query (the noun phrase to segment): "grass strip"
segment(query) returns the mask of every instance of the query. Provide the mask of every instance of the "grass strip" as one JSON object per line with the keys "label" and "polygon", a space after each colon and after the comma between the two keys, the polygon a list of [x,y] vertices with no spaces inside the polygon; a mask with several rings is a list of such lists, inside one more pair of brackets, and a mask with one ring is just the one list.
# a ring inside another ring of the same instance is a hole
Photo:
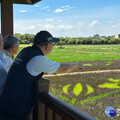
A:
{"label": "grass strip", "polygon": [[90,85],[86,84],[88,91],[85,95],[85,96],[93,92],[94,92],[94,87],[93,89]]}
{"label": "grass strip", "polygon": [[77,83],[74,88],[73,91],[73,92],[76,97],[82,92],[83,88],[81,84],[82,83]]}
{"label": "grass strip", "polygon": [[75,103],[77,99],[78,98],[74,98],[68,103],[73,106]]}
{"label": "grass strip", "polygon": [[66,94],[68,94],[68,88],[72,85],[70,84],[67,85],[63,87],[63,92]]}
{"label": "grass strip", "polygon": [[105,66],[108,66],[112,64],[113,62],[112,61],[108,61],[108,63],[107,61]]}
{"label": "grass strip", "polygon": [[84,64],[84,66],[92,66],[92,64]]}
{"label": "grass strip", "polygon": [[67,102],[68,100],[69,102],[69,98],[65,97],[66,96],[59,95],[58,97]]}
{"label": "grass strip", "polygon": [[120,88],[119,90],[116,90],[108,93],[97,95],[98,96],[89,97],[86,99],[80,101],[80,104],[83,104],[89,102],[94,101],[98,99],[105,98],[103,97],[108,97],[110,95],[115,93],[120,92]]}

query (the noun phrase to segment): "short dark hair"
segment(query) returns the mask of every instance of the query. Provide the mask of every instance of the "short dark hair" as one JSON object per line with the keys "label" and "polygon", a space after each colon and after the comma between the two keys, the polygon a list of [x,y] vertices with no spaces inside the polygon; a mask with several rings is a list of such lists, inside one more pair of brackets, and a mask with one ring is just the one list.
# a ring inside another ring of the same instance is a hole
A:
{"label": "short dark hair", "polygon": [[17,38],[11,35],[6,35],[3,40],[3,49],[9,49],[13,47],[13,46],[19,42]]}

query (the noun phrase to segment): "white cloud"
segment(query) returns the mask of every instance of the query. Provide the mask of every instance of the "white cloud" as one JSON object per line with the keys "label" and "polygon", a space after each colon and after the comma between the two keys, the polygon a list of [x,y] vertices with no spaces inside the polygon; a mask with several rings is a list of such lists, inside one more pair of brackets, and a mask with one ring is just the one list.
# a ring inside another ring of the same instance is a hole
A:
{"label": "white cloud", "polygon": [[69,10],[70,9],[71,9],[73,8],[68,5],[64,6],[60,6],[62,7],[57,9],[53,12],[58,13]]}
{"label": "white cloud", "polygon": [[64,10],[65,9],[61,9],[59,8],[55,10],[55,13],[63,12]]}
{"label": "white cloud", "polygon": [[59,29],[68,30],[69,30],[73,28],[73,26],[69,25],[60,25],[56,27]]}
{"label": "white cloud", "polygon": [[44,5],[42,5],[34,5],[34,7],[40,7]]}
{"label": "white cloud", "polygon": [[111,28],[116,28],[118,26],[116,25],[112,25]]}
{"label": "white cloud", "polygon": [[42,8],[44,9],[48,9],[50,7],[48,6],[44,7]]}
{"label": "white cloud", "polygon": [[[71,30],[73,27],[72,25],[64,25],[60,24],[62,25],[57,25],[57,21],[55,22],[53,23],[55,24],[46,24],[45,20],[44,23],[42,22],[44,21],[38,20],[34,21],[36,20],[28,20],[30,21],[24,20],[18,20],[20,21],[15,21],[14,25],[14,29],[15,33],[19,33],[24,34],[26,33],[35,34],[41,30],[45,30],[52,31],[54,33],[55,33],[59,34],[61,30],[62,32],[63,30],[63,32]],[[43,23],[43,24],[39,24],[42,23]],[[60,19],[59,21],[61,21]]]}
{"label": "white cloud", "polygon": [[110,26],[112,27],[110,28],[116,28],[120,27],[120,23],[119,23],[115,25]]}
{"label": "white cloud", "polygon": [[95,20],[91,22],[90,25],[93,26],[100,24],[101,23],[97,20]]}
{"label": "white cloud", "polygon": [[39,24],[42,22],[39,20],[34,21],[36,20],[33,21],[33,20],[26,21],[28,20],[21,20],[19,21],[15,21],[14,25],[14,29],[15,33],[19,33],[23,34],[27,33],[31,34],[35,34],[41,30],[48,30],[48,31],[52,29],[54,29],[55,26],[51,24]]}
{"label": "white cloud", "polygon": [[57,23],[61,23],[63,21],[59,20],[58,19]]}
{"label": "white cloud", "polygon": [[55,20],[53,19],[48,19],[50,18],[47,19],[45,20],[51,22]]}
{"label": "white cloud", "polygon": [[68,5],[64,6],[61,6],[61,8],[72,8]]}
{"label": "white cloud", "polygon": [[18,12],[27,12],[27,10],[21,10]]}
{"label": "white cloud", "polygon": [[33,26],[28,26],[27,28],[28,30],[32,30],[36,27],[32,25]]}
{"label": "white cloud", "polygon": [[56,26],[49,24],[45,24],[47,25],[43,25],[41,26],[45,29],[52,29]]}
{"label": "white cloud", "polygon": [[[115,33],[120,33],[120,23],[118,23],[113,26],[107,25],[102,23],[98,25],[99,22],[98,21],[94,22],[92,21],[91,23],[89,22],[81,22],[81,21],[77,23],[72,24],[72,25],[68,23],[68,24],[63,23],[63,19],[61,23],[61,20],[55,20],[54,18],[54,22],[51,23],[53,24],[47,24],[47,21],[45,21],[50,19],[43,20],[45,19],[42,20],[23,20],[15,21],[14,28],[15,33],[19,33],[23,34],[27,33],[31,34],[35,34],[41,30],[47,30],[53,34],[54,36],[61,37],[59,36],[63,37],[67,37],[65,36],[72,37],[86,37],[93,36],[93,35],[98,33],[99,34],[102,36],[103,35],[107,36],[117,34]],[[92,26],[89,24],[93,23],[93,25],[95,25],[96,26]],[[51,18],[50,20],[52,21]]]}
{"label": "white cloud", "polygon": [[79,22],[78,25],[79,26],[83,26],[86,25],[82,22]]}

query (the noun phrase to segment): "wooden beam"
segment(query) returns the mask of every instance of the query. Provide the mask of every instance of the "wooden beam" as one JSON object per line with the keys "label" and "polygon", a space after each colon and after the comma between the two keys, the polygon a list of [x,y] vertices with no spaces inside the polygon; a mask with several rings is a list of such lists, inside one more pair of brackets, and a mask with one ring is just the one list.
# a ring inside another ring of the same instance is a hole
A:
{"label": "wooden beam", "polygon": [[34,4],[42,0],[13,0],[13,3],[20,4]]}
{"label": "wooden beam", "polygon": [[13,3],[20,4],[30,4],[25,0],[13,0]]}
{"label": "wooden beam", "polygon": [[43,0],[31,0],[33,4],[37,3],[38,2]]}
{"label": "wooden beam", "polygon": [[30,0],[26,0],[28,4],[32,4],[32,1]]}
{"label": "wooden beam", "polygon": [[13,4],[12,0],[2,0],[1,5],[1,32],[3,36],[3,37],[9,34],[12,35],[13,35]]}

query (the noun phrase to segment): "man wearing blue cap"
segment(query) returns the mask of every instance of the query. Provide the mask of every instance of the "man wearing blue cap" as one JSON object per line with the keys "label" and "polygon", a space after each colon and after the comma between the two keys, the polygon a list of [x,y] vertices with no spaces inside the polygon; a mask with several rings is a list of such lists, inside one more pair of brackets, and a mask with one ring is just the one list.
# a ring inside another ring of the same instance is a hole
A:
{"label": "man wearing blue cap", "polygon": [[41,31],[35,35],[33,46],[25,48],[19,53],[11,67],[8,73],[4,89],[0,101],[0,120],[29,120],[29,116],[31,112],[34,105],[34,82],[39,78],[41,78],[44,73],[44,72],[49,73],[56,73],[69,72],[75,69],[82,68],[83,68],[83,65],[80,63],[61,63],[61,64],[50,60],[46,57],[45,56],[49,55],[51,52],[55,43],[59,42],[59,40],[58,38],[54,38],[48,31]]}

